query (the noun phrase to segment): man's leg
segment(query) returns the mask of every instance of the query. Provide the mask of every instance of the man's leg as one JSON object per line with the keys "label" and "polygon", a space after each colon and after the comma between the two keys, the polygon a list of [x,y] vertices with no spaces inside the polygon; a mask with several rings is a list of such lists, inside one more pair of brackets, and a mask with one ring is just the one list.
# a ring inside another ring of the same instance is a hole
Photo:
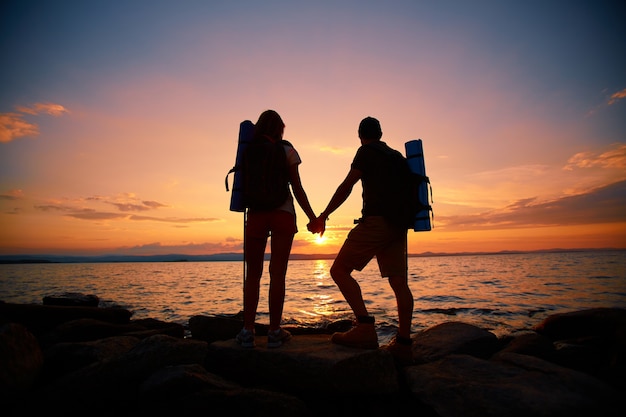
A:
{"label": "man's leg", "polygon": [[396,297],[398,314],[398,335],[407,339],[411,337],[412,315],[414,304],[412,293],[408,285],[407,278],[404,274],[403,276],[393,276],[389,277],[389,283]]}
{"label": "man's leg", "polygon": [[331,276],[338,287],[354,313],[356,317],[363,316],[369,316],[363,299],[361,289],[358,283],[351,275],[352,269],[335,261],[331,267],[330,272]]}
{"label": "man's leg", "polygon": [[351,275],[352,269],[336,261],[331,268],[331,276],[337,285],[356,316],[357,324],[353,328],[346,332],[332,334],[331,341],[334,343],[357,348],[370,349],[374,349],[378,347],[378,338],[375,327],[374,316],[369,316],[364,302],[359,284],[354,279]]}
{"label": "man's leg", "polygon": [[407,281],[406,275],[401,275],[389,276],[389,283],[395,295],[397,303],[398,319],[398,327],[397,334],[390,343],[381,348],[389,351],[400,364],[405,365],[411,364],[413,360],[411,333],[411,327],[413,307],[413,297]]}

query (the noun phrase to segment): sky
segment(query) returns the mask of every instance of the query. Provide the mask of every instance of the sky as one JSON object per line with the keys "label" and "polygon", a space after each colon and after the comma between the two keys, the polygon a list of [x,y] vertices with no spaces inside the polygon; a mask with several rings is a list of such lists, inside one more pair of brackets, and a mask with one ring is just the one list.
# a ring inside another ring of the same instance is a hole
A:
{"label": "sky", "polygon": [[[361,119],[370,115],[381,121],[384,142],[404,153],[404,142],[422,138],[433,201],[433,230],[409,233],[409,253],[626,247],[626,5],[619,1],[487,1],[211,1],[171,0],[48,1],[10,0],[0,4],[0,233],[0,255],[23,254],[99,255],[209,254],[242,252],[244,215],[229,210],[230,194],[225,188],[225,176],[235,161],[239,124],[245,120],[255,121],[263,110],[275,109],[286,123],[284,138],[291,141],[301,156],[300,175],[314,211],[320,214],[347,173],[358,146],[357,128]],[[361,211],[361,187],[358,183],[349,199],[330,218],[322,241],[306,230],[306,214],[297,206],[298,229],[292,253],[335,254]]]}

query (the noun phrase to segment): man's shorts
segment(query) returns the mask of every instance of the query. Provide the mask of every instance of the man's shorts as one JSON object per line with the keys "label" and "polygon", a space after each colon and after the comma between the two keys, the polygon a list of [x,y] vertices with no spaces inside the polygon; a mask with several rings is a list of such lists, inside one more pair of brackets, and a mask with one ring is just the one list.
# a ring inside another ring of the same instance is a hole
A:
{"label": "man's shorts", "polygon": [[363,218],[349,233],[334,262],[354,270],[361,271],[375,255],[376,256],[380,272],[382,277],[397,276],[405,276],[407,272],[407,230],[393,227],[381,216],[369,216]]}

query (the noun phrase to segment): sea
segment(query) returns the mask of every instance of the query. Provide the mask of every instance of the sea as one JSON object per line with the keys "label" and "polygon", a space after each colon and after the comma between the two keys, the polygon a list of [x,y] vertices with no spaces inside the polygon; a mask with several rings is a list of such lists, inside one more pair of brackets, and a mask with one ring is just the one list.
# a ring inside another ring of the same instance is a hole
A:
{"label": "sea", "polygon": [[[531,329],[549,315],[599,307],[626,308],[626,250],[593,251],[508,253],[471,255],[419,256],[409,258],[409,284],[414,297],[413,331],[417,332],[444,322],[458,321],[475,325],[501,336]],[[41,304],[44,296],[71,293],[96,294],[102,307],[123,307],[133,312],[133,319],[150,318],[179,323],[187,327],[189,318],[197,315],[216,316],[233,316],[241,311],[244,270],[243,261],[212,261],[208,262],[121,262],[0,264],[0,301],[11,303],[30,303]],[[293,260],[289,262],[283,319],[284,325],[322,327],[333,321],[353,318],[352,312],[330,276],[331,259],[315,260]],[[375,259],[353,277],[359,282],[369,313],[375,316],[381,344],[392,338],[397,325],[396,301],[386,279],[380,277]],[[269,324],[268,301],[269,278],[266,263],[260,294],[257,323]]]}

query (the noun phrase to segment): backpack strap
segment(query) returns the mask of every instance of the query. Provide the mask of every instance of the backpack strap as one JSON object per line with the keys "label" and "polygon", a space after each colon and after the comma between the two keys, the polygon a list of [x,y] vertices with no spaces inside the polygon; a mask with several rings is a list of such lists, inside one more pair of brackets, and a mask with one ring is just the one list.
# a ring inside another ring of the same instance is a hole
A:
{"label": "backpack strap", "polygon": [[227,192],[230,191],[229,188],[228,181],[228,177],[231,173],[235,173],[239,168],[238,166],[235,166],[229,170],[225,178],[225,187]]}

